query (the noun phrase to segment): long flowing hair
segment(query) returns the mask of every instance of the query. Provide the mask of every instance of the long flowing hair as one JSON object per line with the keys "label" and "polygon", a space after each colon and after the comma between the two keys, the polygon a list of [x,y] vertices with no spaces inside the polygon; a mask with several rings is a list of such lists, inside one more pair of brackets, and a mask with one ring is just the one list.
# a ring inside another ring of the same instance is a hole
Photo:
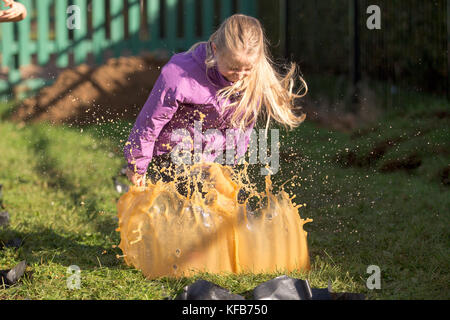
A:
{"label": "long flowing hair", "polygon": [[[297,115],[293,112],[295,108],[293,100],[304,97],[308,90],[306,82],[300,77],[302,85],[297,92],[293,92],[297,75],[297,67],[295,63],[291,63],[286,74],[284,75],[275,70],[275,65],[270,57],[266,38],[260,22],[255,18],[241,14],[235,14],[224,21],[218,29],[213,33],[208,41],[206,59],[206,72],[217,65],[217,59],[229,54],[233,55],[237,53],[242,56],[255,57],[256,63],[248,76],[241,80],[235,82],[231,85],[218,90],[217,96],[228,101],[226,108],[235,108],[231,118],[231,125],[242,130],[246,129],[251,123],[255,123],[262,112],[267,118],[266,132],[271,118],[286,127],[293,129],[303,122],[307,118],[305,114]],[[192,52],[201,42],[191,47],[188,52]],[[212,49],[212,43],[217,47],[216,56]],[[299,95],[303,89],[304,93]]]}

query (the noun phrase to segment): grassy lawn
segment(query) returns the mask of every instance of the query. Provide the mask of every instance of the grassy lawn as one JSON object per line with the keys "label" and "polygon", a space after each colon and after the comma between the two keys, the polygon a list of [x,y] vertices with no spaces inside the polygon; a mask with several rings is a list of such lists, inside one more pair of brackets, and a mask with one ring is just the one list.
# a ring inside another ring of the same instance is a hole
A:
{"label": "grassy lawn", "polygon": [[[401,106],[388,110],[376,123],[348,134],[330,131],[307,121],[294,131],[284,135],[281,145],[281,171],[273,177],[275,189],[294,174],[298,175],[301,186],[286,186],[286,190],[297,195],[298,203],[308,204],[299,210],[302,218],[311,218],[315,221],[306,225],[312,268],[310,273],[291,273],[287,275],[310,280],[311,287],[326,287],[330,280],[335,292],[357,292],[366,294],[368,299],[449,299],[450,267],[449,255],[450,187],[447,169],[450,165],[450,112],[447,102],[433,98],[418,100],[410,98],[403,101]],[[93,127],[77,128],[42,124],[23,125],[2,121],[0,125],[0,182],[3,186],[3,201],[11,217],[10,227],[0,229],[0,241],[22,238],[25,242],[20,249],[6,248],[0,250],[0,269],[7,269],[26,259],[29,273],[20,284],[0,291],[0,299],[156,299],[173,298],[187,285],[200,278],[211,281],[236,293],[245,295],[259,284],[283,273],[258,275],[248,274],[221,276],[201,273],[194,278],[146,280],[140,271],[128,267],[115,256],[123,254],[117,247],[121,236],[117,233],[116,204],[119,196],[113,188],[112,177],[117,175],[123,163],[121,148],[131,126],[127,123],[110,123]],[[366,286],[368,265],[378,265],[381,270],[381,290],[369,290]],[[67,269],[71,264],[81,267],[81,290],[67,289]],[[7,112],[10,106],[1,105],[0,114]],[[255,175],[255,181],[260,184],[262,178]]]}

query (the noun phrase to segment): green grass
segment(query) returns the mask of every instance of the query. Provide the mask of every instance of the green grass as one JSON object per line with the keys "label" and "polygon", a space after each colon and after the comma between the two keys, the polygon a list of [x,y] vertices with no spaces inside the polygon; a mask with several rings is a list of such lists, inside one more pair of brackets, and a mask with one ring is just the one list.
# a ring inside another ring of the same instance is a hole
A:
{"label": "green grass", "polygon": [[[358,130],[352,134],[340,133],[317,127],[308,121],[294,131],[285,135],[281,143],[282,153],[293,147],[298,156],[281,157],[281,171],[273,177],[275,189],[296,173],[301,186],[286,185],[287,192],[297,195],[297,203],[308,203],[300,212],[301,218],[313,218],[314,222],[306,224],[312,267],[309,273],[288,273],[291,277],[307,278],[313,287],[326,287],[330,280],[335,292],[362,292],[370,299],[449,299],[449,230],[450,187],[441,183],[440,172],[450,164],[450,119],[436,117],[436,112],[449,109],[446,102],[431,98],[425,101],[405,100],[405,106],[390,109],[370,127]],[[4,202],[11,216],[11,226],[0,230],[0,240],[6,241],[16,237],[24,239],[24,245],[18,250],[10,248],[0,250],[0,269],[10,268],[24,259],[29,264],[27,275],[20,284],[5,290],[0,289],[0,299],[156,299],[173,298],[187,285],[200,278],[211,281],[236,293],[246,295],[259,284],[283,273],[258,275],[250,274],[220,276],[202,273],[193,278],[146,280],[140,271],[125,265],[122,259],[115,258],[122,253],[116,246],[120,239],[117,229],[116,206],[119,195],[114,191],[111,178],[117,174],[123,164],[121,147],[129,132],[130,124],[121,122],[92,127],[79,128],[41,124],[23,125],[2,121],[0,125],[0,183],[4,185]],[[366,159],[377,143],[401,137],[398,143],[387,148],[382,156],[360,166],[346,160],[351,151],[357,159]],[[386,164],[413,153],[421,159],[421,165],[415,169],[384,172],[380,169]],[[381,290],[369,290],[366,286],[368,265],[378,265],[381,270]],[[77,264],[81,269],[81,290],[67,289],[67,267]],[[0,114],[7,112],[11,105],[1,105]],[[263,177],[255,175],[255,180],[260,187]]]}

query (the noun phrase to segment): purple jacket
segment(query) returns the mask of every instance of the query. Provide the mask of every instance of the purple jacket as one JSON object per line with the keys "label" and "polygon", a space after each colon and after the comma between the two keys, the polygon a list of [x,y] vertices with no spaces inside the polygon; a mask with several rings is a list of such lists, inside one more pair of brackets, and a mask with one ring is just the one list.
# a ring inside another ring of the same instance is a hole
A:
{"label": "purple jacket", "polygon": [[[220,133],[201,135],[203,151],[209,145],[217,150],[221,149],[225,153],[226,145],[226,130],[231,129],[230,122],[232,110],[222,113],[225,101],[217,98],[216,94],[219,89],[231,85],[218,71],[216,67],[209,69],[207,78],[205,61],[206,57],[206,43],[202,43],[191,53],[183,53],[174,55],[162,69],[160,76],[155,84],[149,97],[139,115],[124,148],[124,155],[128,162],[129,168],[142,175],[146,172],[149,164],[154,156],[164,154],[171,151],[182,140],[171,134],[176,129],[186,129],[194,140],[194,122],[203,120],[201,125],[202,133],[209,129],[217,129]],[[248,147],[253,124],[244,131],[236,130],[233,140],[237,158],[244,156]],[[211,154],[203,161],[214,161],[217,155]]]}

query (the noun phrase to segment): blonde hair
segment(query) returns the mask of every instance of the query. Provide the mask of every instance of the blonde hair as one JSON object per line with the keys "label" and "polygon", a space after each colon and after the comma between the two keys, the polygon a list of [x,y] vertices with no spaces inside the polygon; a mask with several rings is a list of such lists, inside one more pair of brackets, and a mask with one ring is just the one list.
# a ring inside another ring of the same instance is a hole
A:
{"label": "blonde hair", "polygon": [[[235,108],[231,120],[232,126],[243,130],[258,119],[259,115],[264,112],[267,118],[266,133],[271,118],[283,125],[291,129],[302,123],[307,118],[305,114],[298,116],[293,113],[294,105],[294,99],[304,97],[308,90],[306,82],[300,77],[303,85],[295,94],[293,91],[297,68],[295,63],[291,63],[289,70],[286,75],[282,75],[275,70],[274,64],[270,58],[267,46],[267,42],[260,22],[255,18],[241,14],[235,14],[224,21],[216,32],[212,34],[208,42],[206,58],[207,74],[209,69],[217,65],[217,58],[212,51],[212,43],[217,47],[217,56],[240,53],[256,57],[256,63],[248,76],[241,80],[237,81],[230,86],[220,89],[217,95],[229,102],[226,108]],[[188,52],[192,51],[201,43],[196,43]],[[299,95],[301,89],[305,89],[305,94]]]}

